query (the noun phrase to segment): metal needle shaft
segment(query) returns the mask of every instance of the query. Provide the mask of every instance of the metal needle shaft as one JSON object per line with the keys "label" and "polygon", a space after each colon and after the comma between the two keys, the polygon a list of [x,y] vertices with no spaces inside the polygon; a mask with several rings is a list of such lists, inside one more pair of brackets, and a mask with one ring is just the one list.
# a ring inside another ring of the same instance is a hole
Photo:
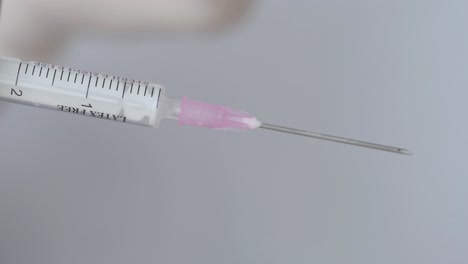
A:
{"label": "metal needle shaft", "polygon": [[307,131],[295,129],[287,127],[279,126],[270,124],[262,123],[260,127],[261,128],[281,132],[297,135],[308,137],[336,142],[346,144],[373,149],[390,152],[407,155],[414,155],[411,151],[401,148],[377,144],[356,140],[344,138],[323,134]]}

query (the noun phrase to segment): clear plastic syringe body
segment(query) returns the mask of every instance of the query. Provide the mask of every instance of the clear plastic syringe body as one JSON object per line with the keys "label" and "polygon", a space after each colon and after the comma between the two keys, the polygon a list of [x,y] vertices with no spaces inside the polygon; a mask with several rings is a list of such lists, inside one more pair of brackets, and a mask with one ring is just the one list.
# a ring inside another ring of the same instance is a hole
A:
{"label": "clear plastic syringe body", "polygon": [[151,127],[158,127],[162,118],[176,119],[180,125],[196,126],[222,130],[250,130],[261,128],[309,137],[403,154],[412,154],[405,149],[371,143],[268,124],[262,123],[246,112],[219,105],[213,105],[184,98],[180,101],[173,100],[166,98],[166,91],[164,87],[157,84],[79,70],[35,62],[29,62],[16,59],[0,58],[0,100],[55,110],[85,116]]}
{"label": "clear plastic syringe body", "polygon": [[0,100],[2,100],[86,116],[115,121],[153,127],[158,127],[162,118],[177,118],[180,110],[180,103],[166,98],[166,89],[162,85],[118,77],[35,62],[29,62],[8,58],[0,58]]}

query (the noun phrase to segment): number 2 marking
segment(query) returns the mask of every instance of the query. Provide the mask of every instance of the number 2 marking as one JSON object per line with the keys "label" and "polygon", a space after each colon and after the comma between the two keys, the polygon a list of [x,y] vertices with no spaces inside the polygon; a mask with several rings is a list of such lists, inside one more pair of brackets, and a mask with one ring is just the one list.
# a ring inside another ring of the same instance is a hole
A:
{"label": "number 2 marking", "polygon": [[23,94],[22,90],[20,90],[16,91],[16,90],[12,88],[11,91],[11,95],[13,95],[13,94],[19,97],[21,97]]}

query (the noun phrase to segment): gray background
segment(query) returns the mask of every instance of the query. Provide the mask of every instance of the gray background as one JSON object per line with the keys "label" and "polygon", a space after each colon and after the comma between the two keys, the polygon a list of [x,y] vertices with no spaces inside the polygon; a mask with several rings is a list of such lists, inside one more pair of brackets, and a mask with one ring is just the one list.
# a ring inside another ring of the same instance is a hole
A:
{"label": "gray background", "polygon": [[468,129],[466,113],[468,49],[466,1],[365,1],[294,1],[270,0],[258,5],[244,24],[227,33],[206,37],[136,37],[132,40],[85,35],[74,38],[55,62],[73,67],[165,83],[172,98],[185,96],[248,110],[263,120],[333,134],[406,147],[417,153],[410,157],[262,131],[246,133],[226,133],[195,128],[180,128],[169,121],[157,130],[1,103],[0,178],[0,264],[154,263],[466,263],[468,254],[467,169],[465,165]]}

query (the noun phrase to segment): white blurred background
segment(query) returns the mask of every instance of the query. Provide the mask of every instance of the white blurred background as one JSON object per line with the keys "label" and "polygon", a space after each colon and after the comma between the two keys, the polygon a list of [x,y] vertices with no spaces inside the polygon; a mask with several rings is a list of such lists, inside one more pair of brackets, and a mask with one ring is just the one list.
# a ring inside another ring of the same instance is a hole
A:
{"label": "white blurred background", "polygon": [[184,127],[168,122],[157,130],[4,103],[0,104],[1,135],[0,146],[0,264],[157,263],[361,263],[371,264],[418,263],[466,263],[468,255],[468,228],[466,148],[468,144],[467,106],[468,66],[467,3],[463,1],[404,1],[337,0],[333,1],[270,0],[255,3],[240,23],[216,34],[196,33],[191,29],[174,34],[153,29],[129,36],[127,31],[106,34],[99,30],[77,30],[67,36],[59,35],[64,44],[50,50],[32,51],[26,55],[61,65],[162,83],[172,98],[184,96],[248,110],[262,120],[321,132],[410,148],[417,154],[410,157],[269,132],[229,133]]}

